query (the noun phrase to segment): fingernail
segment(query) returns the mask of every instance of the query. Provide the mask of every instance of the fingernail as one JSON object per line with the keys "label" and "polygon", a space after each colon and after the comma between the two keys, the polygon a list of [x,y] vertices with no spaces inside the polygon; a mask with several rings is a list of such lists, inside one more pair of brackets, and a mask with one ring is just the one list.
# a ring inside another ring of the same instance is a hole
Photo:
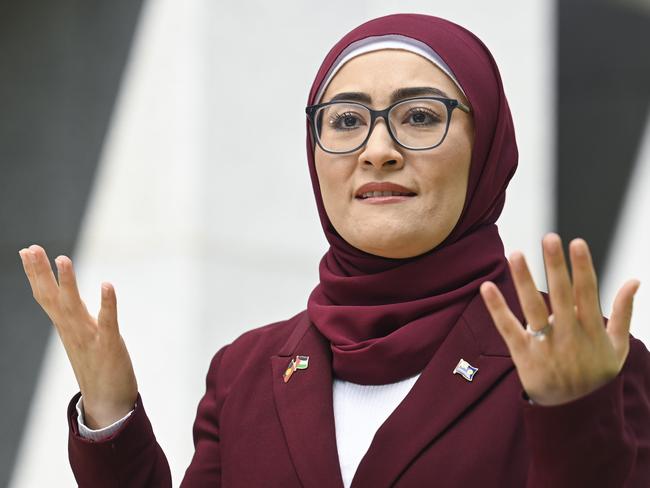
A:
{"label": "fingernail", "polygon": [[34,252],[30,250],[29,253],[29,257],[31,262],[34,264],[36,263],[36,256]]}
{"label": "fingernail", "polygon": [[586,243],[583,239],[578,238],[573,242],[575,242],[574,247],[574,251],[576,255],[582,257],[587,256],[588,252],[587,244]]}
{"label": "fingernail", "polygon": [[509,259],[509,261],[519,260],[523,258],[523,253],[522,253],[519,251],[514,251],[510,254]]}
{"label": "fingernail", "polygon": [[555,255],[559,253],[561,242],[559,238],[560,237],[555,234],[550,234],[551,237],[546,238],[546,244],[547,252],[551,255]]}
{"label": "fingernail", "polygon": [[483,283],[482,283],[480,287],[480,292],[489,297],[493,295],[491,287],[491,282],[487,281]]}

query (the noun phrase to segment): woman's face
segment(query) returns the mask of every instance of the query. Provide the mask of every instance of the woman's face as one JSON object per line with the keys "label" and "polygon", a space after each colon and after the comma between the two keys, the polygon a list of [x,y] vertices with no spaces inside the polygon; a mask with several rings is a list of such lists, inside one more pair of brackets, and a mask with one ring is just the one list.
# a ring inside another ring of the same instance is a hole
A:
{"label": "woman's face", "polygon": [[[448,236],[459,219],[465,200],[473,142],[473,123],[471,115],[454,108],[446,137],[441,145],[429,150],[413,151],[397,145],[390,136],[383,118],[377,119],[367,144],[353,153],[333,154],[324,152],[318,145],[315,150],[315,165],[326,212],[335,229],[348,243],[361,250],[379,256],[390,258],[405,258],[420,255],[434,248]],[[384,49],[359,55],[346,63],[333,78],[322,97],[324,103],[341,92],[363,92],[372,99],[368,106],[381,110],[391,104],[391,94],[397,89],[415,87],[433,87],[466,104],[466,99],[451,79],[434,64],[417,54],[402,50]],[[396,183],[415,195],[404,197],[379,197],[361,198],[358,193],[363,184],[374,183]]]}

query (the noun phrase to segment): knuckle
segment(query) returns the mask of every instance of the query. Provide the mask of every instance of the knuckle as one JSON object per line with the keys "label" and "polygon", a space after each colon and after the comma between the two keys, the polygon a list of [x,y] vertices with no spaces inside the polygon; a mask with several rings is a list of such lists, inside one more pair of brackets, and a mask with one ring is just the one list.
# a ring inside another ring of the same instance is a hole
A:
{"label": "knuckle", "polygon": [[52,294],[45,293],[41,293],[40,296],[40,301],[41,305],[45,307],[52,308],[56,306],[58,301],[57,301],[56,297],[52,296]]}
{"label": "knuckle", "polygon": [[44,294],[39,291],[35,291],[33,295],[35,300],[36,300],[39,305],[44,308],[48,308],[51,306],[51,302],[49,298]]}
{"label": "knuckle", "polygon": [[62,300],[61,304],[61,308],[64,313],[69,317],[73,318],[78,316],[81,310],[79,304],[74,301],[66,300]]}

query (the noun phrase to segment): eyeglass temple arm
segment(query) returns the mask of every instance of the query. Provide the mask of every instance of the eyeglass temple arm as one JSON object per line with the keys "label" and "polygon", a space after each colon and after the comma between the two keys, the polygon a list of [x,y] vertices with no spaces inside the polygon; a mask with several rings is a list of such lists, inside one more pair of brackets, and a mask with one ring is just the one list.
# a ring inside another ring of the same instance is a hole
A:
{"label": "eyeglass temple arm", "polygon": [[457,103],[457,107],[466,113],[471,113],[471,108],[459,101]]}

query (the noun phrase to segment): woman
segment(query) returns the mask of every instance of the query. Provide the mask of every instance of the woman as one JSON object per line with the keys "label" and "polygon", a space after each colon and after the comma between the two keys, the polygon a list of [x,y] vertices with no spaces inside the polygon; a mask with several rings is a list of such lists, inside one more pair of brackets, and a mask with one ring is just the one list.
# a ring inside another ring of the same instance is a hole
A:
{"label": "woman", "polygon": [[[424,15],[400,14],[374,19],[352,30],[331,49],[318,72],[308,98],[307,157],[319,214],[330,248],[320,263],[320,282],[309,297],[307,308],[291,319],[251,330],[215,353],[194,426],[195,453],[181,486],[279,487],[568,486],[647,487],[650,483],[650,356],[641,342],[629,336],[631,308],[638,281],[628,281],[618,293],[609,322],[603,328],[596,279],[586,243],[579,238],[570,243],[571,281],[558,235],[546,235],[543,246],[550,296],[538,293],[520,252],[506,260],[495,222],[503,207],[506,187],[517,165],[517,151],[511,117],[496,66],[486,47],[468,31],[450,22]],[[35,297],[56,324],[82,390],[69,403],[70,461],[80,486],[170,486],[170,471],[144,410],[129,357],[117,327],[115,290],[108,284],[102,285],[102,306],[97,320],[89,316],[79,297],[70,259],[58,257],[58,285],[42,248],[35,246],[20,251]]]}

